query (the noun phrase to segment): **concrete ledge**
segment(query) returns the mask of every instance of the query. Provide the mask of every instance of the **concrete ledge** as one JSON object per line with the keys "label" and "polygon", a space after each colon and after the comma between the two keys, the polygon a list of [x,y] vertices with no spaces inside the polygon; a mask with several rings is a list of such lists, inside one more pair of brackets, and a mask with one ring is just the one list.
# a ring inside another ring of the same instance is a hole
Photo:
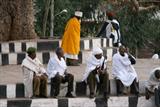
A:
{"label": "concrete ledge", "polygon": [[[38,53],[39,52],[44,51],[52,51],[61,45],[61,40],[59,39],[55,40],[45,40],[25,41],[21,41],[5,42],[0,42],[0,53],[17,53],[26,52],[27,48],[31,46],[37,48]],[[80,44],[80,49],[83,50],[87,50],[91,49],[96,46],[102,47],[103,48],[108,47],[112,47],[112,39],[109,39],[109,40],[105,38],[84,38],[86,39],[81,39]]]}
{"label": "concrete ledge", "polygon": [[149,100],[145,100],[145,98],[143,97],[135,98],[137,97],[111,97],[107,100],[105,100],[101,98],[90,99],[88,98],[63,98],[55,99],[51,98],[41,99],[1,99],[0,102],[0,106],[3,107],[156,107],[153,99]]}
{"label": "concrete ledge", "polygon": [[[24,96],[24,87],[23,83],[17,83],[19,84],[14,84],[0,85],[0,98],[24,98],[25,94]],[[74,94],[77,96],[88,96],[89,94],[89,89],[87,85],[85,84],[87,83],[81,82],[75,82],[74,85]],[[110,80],[110,94],[111,96],[115,96],[117,95],[116,88],[115,80]],[[66,84],[62,84],[61,86],[60,95],[58,96],[65,96],[65,95],[67,91],[67,82]],[[145,81],[140,81],[139,88],[140,86],[140,94],[143,95],[144,95],[145,92],[144,87]],[[48,96],[50,96],[50,84],[48,84]]]}
{"label": "concrete ledge", "polygon": [[[4,53],[0,54],[0,65],[6,65],[17,64],[21,64],[23,60],[26,56],[27,54],[24,52],[20,52],[22,53]],[[55,53],[52,51],[44,51],[42,52],[37,52],[37,56],[43,64],[47,64],[51,56],[52,57]],[[84,64],[85,62],[86,64],[86,60],[91,53],[91,50],[82,50],[84,51],[80,51],[80,53],[78,57],[79,57],[80,62]],[[115,49],[110,48],[106,48],[104,49],[103,47],[104,55],[106,55],[107,56],[109,61],[113,60],[112,59],[113,51],[115,51]]]}
{"label": "concrete ledge", "polygon": [[[116,81],[112,79],[111,81],[110,79],[110,94],[113,95],[117,95],[117,92]],[[142,95],[146,94],[145,93],[145,87],[146,81],[139,81],[139,93]]]}
{"label": "concrete ledge", "polygon": [[[28,47],[32,46],[36,48],[37,48],[37,56],[41,61],[43,64],[47,64],[49,59],[54,53],[54,49],[56,49],[56,47],[60,46],[61,42],[62,41],[59,40],[55,41],[46,41],[28,42],[18,42],[0,43],[0,65],[20,64],[21,64],[23,59],[24,59],[26,55],[26,51]],[[96,46],[98,46],[102,48],[104,52],[104,55],[108,56],[108,58],[111,62],[112,56],[116,50],[116,48],[108,47],[111,46],[107,43],[110,41],[111,43],[111,40],[108,40],[104,38],[100,39],[101,38],[93,38],[89,39],[85,39],[81,40],[81,50],[78,57],[81,63],[86,63],[86,60],[89,54],[91,54],[91,49]]]}

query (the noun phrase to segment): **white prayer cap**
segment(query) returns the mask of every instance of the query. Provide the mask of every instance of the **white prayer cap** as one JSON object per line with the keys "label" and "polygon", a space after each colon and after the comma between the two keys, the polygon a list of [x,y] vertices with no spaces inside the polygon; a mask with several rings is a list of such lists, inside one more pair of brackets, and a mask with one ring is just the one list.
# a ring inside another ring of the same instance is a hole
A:
{"label": "white prayer cap", "polygon": [[93,48],[93,52],[92,50],[93,55],[102,54],[103,52],[101,48],[97,47]]}
{"label": "white prayer cap", "polygon": [[75,16],[82,17],[83,16],[83,12],[79,11],[75,11]]}
{"label": "white prayer cap", "polygon": [[113,19],[112,22],[118,24],[119,26],[119,22],[117,20]]}

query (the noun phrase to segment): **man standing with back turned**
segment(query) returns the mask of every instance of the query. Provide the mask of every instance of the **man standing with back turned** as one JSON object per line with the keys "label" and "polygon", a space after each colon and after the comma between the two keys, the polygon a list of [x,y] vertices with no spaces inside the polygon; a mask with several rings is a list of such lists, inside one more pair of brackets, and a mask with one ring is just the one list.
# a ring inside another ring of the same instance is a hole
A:
{"label": "man standing with back turned", "polygon": [[62,39],[62,43],[61,47],[63,48],[64,52],[64,56],[66,57],[66,61],[68,66],[78,66],[78,56],[80,49],[80,35],[81,27],[80,29],[81,25],[80,27],[81,18],[83,14],[82,12],[78,11],[76,11],[73,17],[68,21],[66,26],[65,29],[64,34]]}

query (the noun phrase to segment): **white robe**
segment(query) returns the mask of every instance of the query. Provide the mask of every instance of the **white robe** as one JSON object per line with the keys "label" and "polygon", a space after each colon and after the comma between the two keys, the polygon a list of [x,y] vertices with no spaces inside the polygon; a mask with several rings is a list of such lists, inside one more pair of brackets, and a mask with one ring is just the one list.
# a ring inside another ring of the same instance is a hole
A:
{"label": "white robe", "polygon": [[110,20],[107,20],[108,25],[106,27],[106,37],[109,38],[110,38],[110,36],[112,32],[112,25]]}
{"label": "white robe", "polygon": [[[91,72],[97,67],[101,67],[103,63],[104,62],[104,70],[106,67],[106,62],[108,62],[104,59],[103,55],[102,58],[98,60],[99,59],[95,59],[97,58],[93,55],[88,59],[87,64],[87,65],[85,73],[84,73],[82,81],[86,81],[87,78],[90,73]],[[105,63],[104,61],[105,60]]]}
{"label": "white robe", "polygon": [[21,65],[23,73],[23,79],[24,77],[23,81],[25,88],[25,97],[32,97],[33,93],[33,77],[34,73],[38,76],[44,74],[42,73],[46,73],[46,70],[44,68],[42,63],[36,58],[33,60],[29,57],[27,56],[23,61]]}
{"label": "white robe", "polygon": [[156,68],[150,73],[150,76],[147,82],[146,83],[146,87],[147,87],[149,91],[154,92],[155,89],[159,87],[157,86],[160,86],[160,80],[158,80],[155,76],[155,72],[156,70],[160,70],[160,67]]}
{"label": "white robe", "polygon": [[[114,36],[114,40],[113,43],[120,43],[121,41],[120,42],[121,38],[120,29],[120,27],[117,32],[112,26],[112,32],[110,33]],[[115,19],[114,19],[111,21],[119,26],[119,22]]]}
{"label": "white robe", "polygon": [[119,79],[120,79],[124,86],[130,86],[134,80],[135,79],[137,79],[138,82],[137,74],[133,66],[132,66],[127,54],[125,52],[125,56],[124,57],[120,55],[119,51],[118,53],[117,53],[113,56],[112,69],[112,73],[114,78]]}
{"label": "white robe", "polygon": [[50,78],[54,78],[58,71],[59,75],[64,76],[65,71],[67,70],[67,66],[65,61],[64,58],[61,58],[61,60],[58,59],[57,55],[53,56],[55,57],[51,57],[47,66],[47,73],[49,77]]}
{"label": "white robe", "polygon": [[25,67],[22,67],[23,75],[23,79],[24,77],[23,81],[25,88],[25,97],[30,97],[28,98],[32,97],[33,93],[33,86],[32,88],[33,82],[33,75],[34,73],[29,69]]}
{"label": "white robe", "polygon": [[154,54],[152,57],[152,59],[156,60],[159,59],[159,55],[158,54]]}
{"label": "white robe", "polygon": [[[111,20],[113,21],[108,20],[108,22],[107,20],[108,24],[106,28],[106,37],[109,38],[110,38],[111,34],[114,36],[114,40],[113,43],[120,43],[121,41],[120,42],[121,39],[121,35],[120,30],[119,28],[117,33],[116,29],[115,31],[111,23],[112,22],[116,23],[116,25],[117,23],[119,27],[119,22],[115,19]],[[119,39],[118,37],[119,34]]]}

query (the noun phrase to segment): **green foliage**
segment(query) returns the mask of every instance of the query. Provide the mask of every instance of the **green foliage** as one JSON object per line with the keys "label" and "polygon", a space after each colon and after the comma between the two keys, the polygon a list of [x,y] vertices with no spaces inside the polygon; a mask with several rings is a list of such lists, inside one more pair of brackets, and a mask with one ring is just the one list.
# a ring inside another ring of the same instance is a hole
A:
{"label": "green foliage", "polygon": [[55,14],[57,14],[63,10],[63,9],[67,9],[68,12],[67,13],[63,13],[54,17],[54,36],[62,36],[62,35],[64,31],[65,26],[67,21],[71,15],[72,13],[73,15],[73,11],[74,11],[72,7],[71,5],[70,7],[70,1],[68,0],[55,0],[55,4],[54,8],[55,10]]}
{"label": "green foliage", "polygon": [[160,30],[157,29],[160,29],[159,22],[160,24],[160,20],[158,19],[153,18],[154,14],[156,10],[144,11],[136,13],[130,11],[128,7],[124,7],[120,12],[119,11],[118,18],[120,22],[121,31],[123,38],[123,43],[133,50],[137,49],[138,48],[144,48],[146,46],[152,46],[154,48],[158,47],[156,43],[160,43],[159,39],[157,38],[160,38]]}
{"label": "green foliage", "polygon": [[153,19],[145,23],[142,27],[143,31],[142,31],[145,38],[147,39],[146,42],[152,45],[154,49],[156,49],[160,50],[160,20],[156,19]]}
{"label": "green foliage", "polygon": [[36,17],[35,24],[35,30],[38,36],[42,36],[42,26],[44,11],[45,5],[45,1],[43,0],[36,0],[34,1],[35,5],[34,4],[35,12],[35,19]]}
{"label": "green foliage", "polygon": [[[73,13],[74,10],[73,9],[70,5],[70,1],[68,0],[54,0],[54,15],[58,14],[60,12],[64,9],[67,9],[68,12],[67,13],[63,13],[54,17],[54,36],[58,36],[62,34],[63,32],[63,30],[65,26],[66,22]],[[41,36],[43,35],[42,30],[43,20],[45,9],[45,4],[46,0],[35,0],[35,7],[36,13],[35,17],[36,17],[35,25],[35,29],[38,35]],[[46,32],[46,36],[49,36],[50,34],[50,9],[49,12],[47,21]]]}
{"label": "green foliage", "polygon": [[[134,50],[138,48],[142,48],[147,45],[153,46],[153,48],[157,48],[160,49],[160,45],[156,45],[160,43],[160,20],[153,18],[152,18],[156,10],[145,11],[139,12],[137,13],[132,10],[129,5],[124,5],[118,10],[117,19],[119,20],[121,29],[121,33],[123,37],[123,40],[124,44],[128,46],[129,48]],[[75,10],[79,10],[83,11],[84,17],[83,15],[83,20],[86,19],[91,19],[91,11],[93,14],[98,7],[98,6],[106,0],[53,0],[55,1],[54,10],[54,14],[57,14],[64,9],[67,9],[68,13],[64,13],[56,16],[54,20],[54,36],[62,36],[63,34],[66,23],[69,19],[74,13]],[[36,19],[35,26],[37,34],[40,36],[42,35],[42,22],[44,13],[45,1],[47,0],[35,0]],[[82,30],[81,29],[81,34],[83,37],[96,35],[101,27],[102,26],[102,22],[92,21],[86,22],[88,21],[83,21],[81,26]],[[46,36],[49,36],[50,32],[49,33],[50,27],[50,13],[49,11],[48,19],[47,23]],[[110,10],[115,9],[111,4],[106,4],[106,9]]]}
{"label": "green foliage", "polygon": [[[63,13],[54,17],[54,36],[62,36],[63,34],[66,23],[69,19],[72,15],[73,16],[75,10],[79,10],[83,11],[83,14],[84,18],[91,18],[91,12],[93,12],[97,7],[100,1],[104,1],[102,0],[69,0],[54,0],[54,12],[55,16],[57,14],[64,9],[67,9],[68,12],[67,13]],[[39,36],[42,36],[43,15],[44,15],[45,4],[46,0],[35,0],[35,7],[36,13],[35,18],[36,16],[35,29],[36,31]],[[97,28],[97,24],[95,21],[94,24],[87,23],[83,23],[82,26],[82,33],[84,36],[89,35],[93,35],[95,31],[92,30],[95,30]],[[47,22],[46,35],[47,36],[49,36],[50,32],[50,11],[49,13]],[[86,34],[86,30],[90,32],[91,33]]]}
{"label": "green foliage", "polygon": [[90,21],[92,22],[82,22],[81,26],[82,24],[81,29],[81,36],[84,37],[91,37],[96,36],[98,31],[99,31],[99,27],[100,29],[102,25],[102,23],[99,23],[95,21]]}

